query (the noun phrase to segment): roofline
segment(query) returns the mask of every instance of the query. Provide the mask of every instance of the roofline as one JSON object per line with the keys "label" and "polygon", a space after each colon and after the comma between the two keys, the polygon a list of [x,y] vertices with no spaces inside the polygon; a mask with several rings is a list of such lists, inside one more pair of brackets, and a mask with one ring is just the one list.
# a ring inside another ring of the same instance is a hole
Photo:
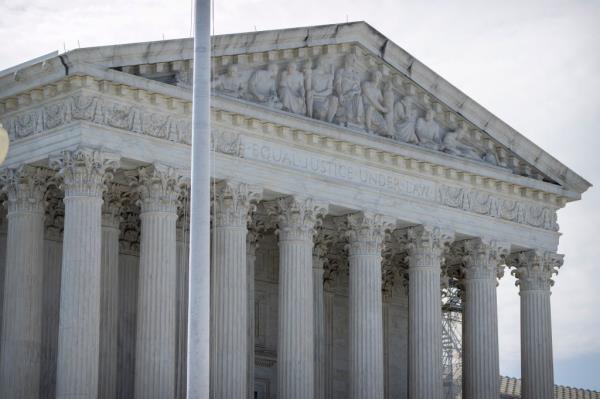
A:
{"label": "roofline", "polygon": [[[436,99],[483,131],[566,188],[581,194],[591,187],[590,183],[465,94],[382,34],[366,22],[359,21],[347,23],[219,35],[213,37],[212,56],[235,55],[245,53],[347,43],[358,44],[379,57],[391,66],[403,73],[416,84],[433,95]],[[120,66],[165,62],[181,59],[191,59],[193,55],[193,38],[158,41],[93,47],[72,50],[44,62],[64,65],[86,63],[96,64],[108,68]],[[14,83],[14,79],[6,75],[0,76],[0,90],[7,84]],[[39,69],[41,62],[32,64],[26,63],[24,69]]]}

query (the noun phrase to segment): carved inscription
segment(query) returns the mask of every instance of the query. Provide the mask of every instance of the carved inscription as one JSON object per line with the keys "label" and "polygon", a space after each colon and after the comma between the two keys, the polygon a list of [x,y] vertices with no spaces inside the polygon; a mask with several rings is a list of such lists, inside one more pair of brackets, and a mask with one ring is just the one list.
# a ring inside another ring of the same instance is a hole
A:
{"label": "carved inscription", "polygon": [[549,207],[540,206],[531,202],[514,200],[480,190],[453,186],[386,172],[378,169],[346,161],[272,143],[268,143],[241,136],[232,135],[229,139],[236,143],[238,153],[230,153],[244,158],[341,181],[360,186],[364,186],[396,195],[403,195],[472,213],[483,215],[547,230],[558,231],[559,227],[556,218],[556,211]]}
{"label": "carved inscription", "polygon": [[244,158],[260,161],[275,165],[334,179],[365,186],[388,192],[429,200],[435,200],[435,186],[429,183],[403,176],[383,172],[374,168],[359,166],[351,162],[328,157],[321,157],[306,151],[296,149],[292,150],[286,147],[270,143],[258,142],[244,138]]}

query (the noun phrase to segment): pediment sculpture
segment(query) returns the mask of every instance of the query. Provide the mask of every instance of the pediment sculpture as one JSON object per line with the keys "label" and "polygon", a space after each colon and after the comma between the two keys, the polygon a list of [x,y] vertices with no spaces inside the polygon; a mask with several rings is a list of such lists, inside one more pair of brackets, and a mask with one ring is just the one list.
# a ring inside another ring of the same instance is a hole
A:
{"label": "pediment sculpture", "polygon": [[350,128],[362,130],[372,134],[465,158],[497,165],[498,157],[495,151],[472,137],[465,122],[446,123],[435,109],[406,90],[401,80],[385,75],[380,68],[366,66],[354,52],[339,56],[323,55],[283,62],[271,62],[265,65],[230,64],[213,77],[212,89],[221,94],[258,103],[274,108]]}

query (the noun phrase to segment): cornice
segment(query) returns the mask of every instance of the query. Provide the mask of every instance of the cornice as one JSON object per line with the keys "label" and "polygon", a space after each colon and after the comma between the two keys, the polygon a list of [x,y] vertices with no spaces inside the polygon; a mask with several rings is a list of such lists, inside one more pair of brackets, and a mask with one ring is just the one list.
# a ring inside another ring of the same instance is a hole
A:
{"label": "cornice", "polygon": [[[190,103],[192,99],[192,92],[178,87],[113,69],[108,69],[82,61],[68,62],[67,67],[59,62],[58,57],[47,61],[47,64],[37,64],[10,75],[0,76],[0,104],[16,99],[27,98],[31,91],[35,95],[36,91],[45,86],[56,84],[63,81],[69,81],[73,77],[88,77],[98,81],[104,81],[116,86],[123,85],[168,98],[176,98]],[[0,114],[2,110],[0,105]]]}
{"label": "cornice", "polygon": [[[45,105],[50,101],[62,98],[79,90],[86,90],[92,93],[116,97],[140,106],[155,108],[191,117],[191,95],[181,88],[155,82],[117,71],[111,71],[111,75],[121,75],[128,78],[128,82],[119,82],[92,75],[72,74],[68,76],[62,76],[57,80],[41,84],[32,89],[21,92],[17,95],[0,97],[0,117],[5,118],[17,113]],[[166,92],[156,89],[173,89]],[[137,83],[148,83],[152,84],[137,85]],[[155,83],[162,87],[153,87]]]}

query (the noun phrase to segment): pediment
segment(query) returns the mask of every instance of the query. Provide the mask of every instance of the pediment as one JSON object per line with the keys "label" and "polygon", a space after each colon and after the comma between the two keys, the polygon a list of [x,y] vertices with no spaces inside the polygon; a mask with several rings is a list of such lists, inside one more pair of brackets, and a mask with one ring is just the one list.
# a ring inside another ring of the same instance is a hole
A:
{"label": "pediment", "polygon": [[[557,185],[569,193],[567,197],[575,199],[589,187],[589,183],[479,105],[363,21],[358,23],[225,35],[213,37],[212,86],[215,95],[245,104],[254,104],[289,115],[312,119],[366,135],[386,139],[393,145],[426,149],[440,155],[502,168],[514,174]],[[193,43],[191,39],[182,39],[75,50],[60,59],[68,66],[86,63],[138,76],[191,91]]]}
{"label": "pediment", "polygon": [[[461,116],[451,110],[425,90],[421,88],[397,70],[393,69],[380,58],[366,51],[358,45],[320,46],[303,48],[271,55],[264,53],[217,57],[213,62],[212,87],[216,94],[258,104],[292,114],[311,118],[371,135],[387,138],[398,144],[420,147],[457,157],[510,169],[516,174],[557,184],[552,178],[526,162]],[[191,71],[183,71],[175,75],[175,84],[191,89]]]}
{"label": "pediment", "polygon": [[[212,87],[215,94],[254,103],[284,112],[311,118],[371,135],[384,137],[403,145],[415,146],[466,159],[510,169],[513,173],[556,184],[555,180],[522,159],[464,118],[451,110],[431,94],[414,83],[409,78],[357,44],[341,44],[308,47],[297,49],[267,52],[239,54],[234,56],[217,56],[213,58]],[[193,71],[182,64],[174,72],[166,67],[163,74],[149,66],[127,67],[123,70],[191,90]]]}

